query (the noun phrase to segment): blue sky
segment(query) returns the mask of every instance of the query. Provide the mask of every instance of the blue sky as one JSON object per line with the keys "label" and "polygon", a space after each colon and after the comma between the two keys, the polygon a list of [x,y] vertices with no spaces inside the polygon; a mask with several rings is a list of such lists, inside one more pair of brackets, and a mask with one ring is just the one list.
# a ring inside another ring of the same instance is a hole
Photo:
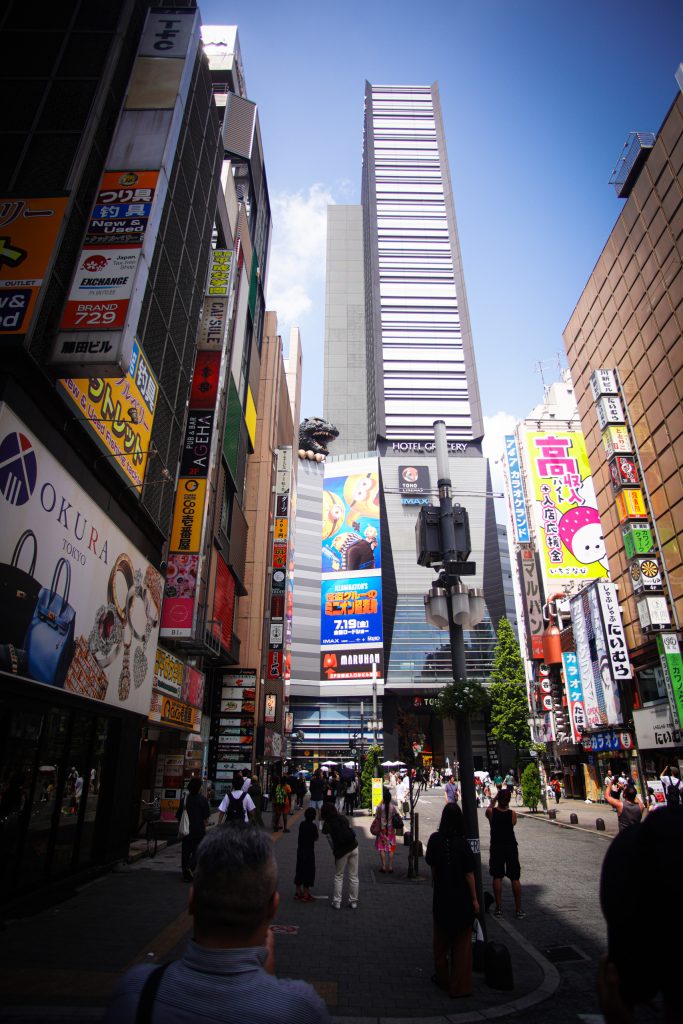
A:
{"label": "blue sky", "polygon": [[658,130],[678,90],[673,74],[683,59],[683,4],[678,0],[439,0],[418,4],[395,0],[284,0],[233,4],[215,0],[199,0],[204,24],[238,24],[249,98],[259,106],[274,225],[267,305],[277,311],[285,344],[292,324],[301,327],[304,352],[302,415],[322,415],[325,208],[328,202],[359,202],[360,190],[364,83],[439,83],[482,400],[491,442],[542,399],[542,382],[535,365],[542,362],[546,384],[557,378],[558,354],[564,363],[562,332],[623,204],[607,182],[630,130]]}

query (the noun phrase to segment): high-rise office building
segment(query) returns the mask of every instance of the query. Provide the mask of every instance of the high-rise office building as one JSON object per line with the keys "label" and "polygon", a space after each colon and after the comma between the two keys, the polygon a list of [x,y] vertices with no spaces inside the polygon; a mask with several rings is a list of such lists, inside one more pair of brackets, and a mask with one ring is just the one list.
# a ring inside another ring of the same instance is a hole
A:
{"label": "high-rise office building", "polygon": [[[387,531],[382,542],[384,629],[384,666],[377,688],[382,703],[385,754],[397,754],[421,744],[424,760],[454,757],[454,741],[431,710],[430,698],[452,678],[449,640],[425,621],[423,595],[432,582],[430,573],[416,564],[415,523],[420,505],[433,501],[437,482],[432,422],[445,419],[456,498],[469,510],[473,559],[478,573],[467,584],[484,588],[488,609],[485,620],[465,637],[469,675],[485,681],[490,668],[496,623],[505,611],[500,560],[488,464],[482,453],[483,422],[438,90],[437,86],[370,85],[366,86],[362,202],[358,207],[331,207],[328,214],[325,388],[325,417],[340,429],[334,455],[378,451]],[[482,721],[474,733],[475,755],[489,762]]]}

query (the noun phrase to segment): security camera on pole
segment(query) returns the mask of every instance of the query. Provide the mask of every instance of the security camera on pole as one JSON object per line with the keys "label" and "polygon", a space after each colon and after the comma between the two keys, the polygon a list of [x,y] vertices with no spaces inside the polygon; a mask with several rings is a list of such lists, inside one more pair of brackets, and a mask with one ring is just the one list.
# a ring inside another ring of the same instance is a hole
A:
{"label": "security camera on pole", "polygon": [[[485,611],[483,592],[475,588],[466,588],[460,577],[475,575],[477,565],[468,559],[471,551],[468,513],[466,509],[452,500],[446,426],[443,420],[433,422],[437,465],[439,506],[422,506],[416,525],[417,564],[439,568],[440,572],[425,598],[426,620],[435,627],[449,632],[453,678],[456,686],[467,681],[463,628],[474,628],[483,618]],[[457,752],[460,769],[460,784],[466,837],[475,856],[476,866],[475,874],[478,900],[483,907],[480,846],[470,723],[468,712],[460,712],[455,715]]]}

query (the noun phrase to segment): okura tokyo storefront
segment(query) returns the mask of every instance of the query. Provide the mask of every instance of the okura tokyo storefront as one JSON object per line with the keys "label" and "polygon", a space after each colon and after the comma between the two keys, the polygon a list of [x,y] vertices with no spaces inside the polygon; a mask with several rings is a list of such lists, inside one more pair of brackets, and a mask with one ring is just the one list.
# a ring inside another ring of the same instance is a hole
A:
{"label": "okura tokyo storefront", "polygon": [[161,576],[141,551],[76,480],[78,465],[58,437],[54,445],[73,469],[69,473],[37,435],[7,404],[0,403],[0,668],[0,898],[2,902],[80,869],[126,857],[134,809],[135,778],[140,734],[150,709],[162,590]]}

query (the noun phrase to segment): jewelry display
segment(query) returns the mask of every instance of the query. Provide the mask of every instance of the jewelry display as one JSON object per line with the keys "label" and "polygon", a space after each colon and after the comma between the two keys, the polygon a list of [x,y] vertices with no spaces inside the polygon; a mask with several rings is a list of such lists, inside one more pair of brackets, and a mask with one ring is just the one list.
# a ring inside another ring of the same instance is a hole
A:
{"label": "jewelry display", "polygon": [[[133,684],[137,689],[141,686],[147,674],[148,662],[145,649],[150,635],[158,620],[158,611],[155,606],[149,587],[145,585],[141,571],[136,569],[133,586],[129,590],[126,602],[126,609],[127,619],[133,637],[143,645],[136,648],[133,661]],[[136,599],[140,599],[145,618],[145,624],[141,632],[137,629],[138,624],[135,620],[134,605]]]}
{"label": "jewelry display", "polygon": [[119,653],[123,635],[123,629],[120,617],[114,604],[110,603],[99,607],[95,616],[95,622],[88,638],[88,644],[89,648],[102,668],[106,667],[112,663]]}

